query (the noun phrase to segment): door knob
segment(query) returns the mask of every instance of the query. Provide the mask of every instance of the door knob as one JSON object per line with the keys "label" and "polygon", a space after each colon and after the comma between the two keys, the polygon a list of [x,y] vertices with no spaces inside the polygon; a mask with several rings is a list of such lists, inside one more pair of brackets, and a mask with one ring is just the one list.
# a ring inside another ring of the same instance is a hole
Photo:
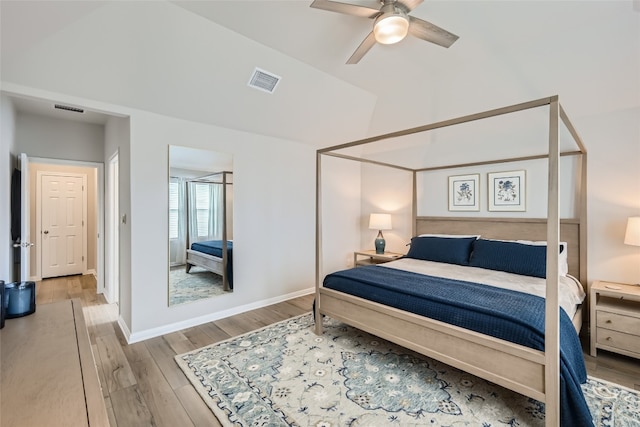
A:
{"label": "door knob", "polygon": [[21,243],[14,243],[13,246],[14,248],[18,248],[20,247],[24,248],[28,248],[35,245],[34,243],[28,242],[23,242]]}

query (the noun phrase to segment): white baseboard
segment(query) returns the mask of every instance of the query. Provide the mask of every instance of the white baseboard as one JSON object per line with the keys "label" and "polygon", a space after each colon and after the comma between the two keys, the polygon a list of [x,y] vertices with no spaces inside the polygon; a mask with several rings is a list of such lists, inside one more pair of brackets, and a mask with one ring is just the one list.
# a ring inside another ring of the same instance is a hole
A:
{"label": "white baseboard", "polygon": [[181,330],[246,312],[252,310],[285,301],[291,299],[310,294],[316,292],[314,287],[272,298],[236,307],[226,310],[194,318],[155,328],[133,333],[123,329],[123,333],[129,344],[153,338]]}
{"label": "white baseboard", "polygon": [[95,269],[88,269],[85,274],[91,274],[95,277],[97,277],[97,274]]}
{"label": "white baseboard", "polygon": [[125,338],[128,343],[132,343],[130,339],[131,339],[131,333],[122,316],[118,316],[118,318],[117,323],[121,330]]}

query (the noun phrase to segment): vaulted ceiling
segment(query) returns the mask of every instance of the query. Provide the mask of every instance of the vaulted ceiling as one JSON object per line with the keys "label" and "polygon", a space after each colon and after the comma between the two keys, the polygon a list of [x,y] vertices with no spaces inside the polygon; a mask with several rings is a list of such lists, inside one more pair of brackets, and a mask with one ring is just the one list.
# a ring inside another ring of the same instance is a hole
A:
{"label": "vaulted ceiling", "polygon": [[[391,46],[376,45],[357,65],[344,64],[371,29],[373,21],[310,8],[311,0],[277,1],[162,1],[144,2],[58,1],[26,2],[1,1],[2,80],[175,116],[320,145],[327,145],[556,94],[572,117],[585,117],[640,107],[640,8],[632,1],[450,1],[426,0],[411,13],[461,37],[449,50],[411,37]],[[283,77],[273,96],[250,90],[245,84],[256,65]],[[377,1],[351,1],[376,7]]]}

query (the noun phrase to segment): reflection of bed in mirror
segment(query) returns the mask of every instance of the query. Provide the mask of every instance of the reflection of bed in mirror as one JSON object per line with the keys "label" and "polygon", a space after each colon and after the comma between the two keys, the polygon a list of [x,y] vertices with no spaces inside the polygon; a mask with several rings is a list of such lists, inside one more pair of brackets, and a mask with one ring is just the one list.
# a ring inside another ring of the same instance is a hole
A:
{"label": "reflection of bed in mirror", "polygon": [[[232,172],[223,171],[188,181],[187,186],[199,185],[205,189],[210,186],[212,191],[208,192],[212,197],[209,203],[211,207],[218,207],[216,215],[207,215],[208,221],[218,222],[213,228],[220,229],[222,235],[210,240],[208,235],[204,240],[200,240],[201,236],[194,236],[199,233],[188,233],[186,253],[186,273],[190,273],[193,265],[222,276],[223,291],[229,291],[233,289],[233,241],[228,232],[230,228],[228,223],[231,219],[232,194],[229,190],[232,183]],[[187,220],[197,217],[197,221],[202,221],[200,213],[196,211],[194,216],[193,210],[200,210],[198,193],[194,191],[187,191]]]}
{"label": "reflection of bed in mirror", "polygon": [[[211,240],[192,243],[190,248],[187,251],[187,258],[186,271],[188,274],[193,266],[198,266],[217,274],[223,277],[223,286],[225,291],[233,288],[233,258],[232,256],[233,242],[221,240]],[[225,261],[225,252],[227,260]]]}

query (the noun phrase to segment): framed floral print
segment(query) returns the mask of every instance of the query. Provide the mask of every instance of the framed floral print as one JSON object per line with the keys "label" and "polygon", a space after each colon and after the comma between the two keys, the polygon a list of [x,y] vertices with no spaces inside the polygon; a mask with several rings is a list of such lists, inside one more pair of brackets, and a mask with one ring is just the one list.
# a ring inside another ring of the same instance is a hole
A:
{"label": "framed floral print", "polygon": [[451,176],[449,178],[449,211],[479,211],[479,174]]}
{"label": "framed floral print", "polygon": [[489,200],[488,207],[489,211],[525,211],[526,192],[525,171],[521,170],[519,171],[500,172],[494,173],[488,173],[488,190]]}

